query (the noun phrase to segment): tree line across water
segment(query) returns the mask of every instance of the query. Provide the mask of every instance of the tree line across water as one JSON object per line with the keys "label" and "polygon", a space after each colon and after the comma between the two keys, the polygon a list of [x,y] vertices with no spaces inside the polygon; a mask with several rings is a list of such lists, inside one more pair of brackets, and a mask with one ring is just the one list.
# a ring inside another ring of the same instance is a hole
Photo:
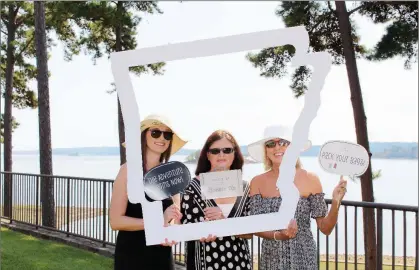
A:
{"label": "tree line across water", "polygon": [[[71,61],[72,57],[83,52],[91,56],[93,61],[117,51],[129,50],[137,48],[136,30],[144,14],[163,14],[157,2],[118,1],[32,2],[20,2],[8,1],[1,4],[1,26],[2,36],[8,40],[1,44],[1,90],[4,101],[4,110],[1,116],[1,138],[4,145],[4,171],[12,171],[12,131],[19,127],[18,119],[13,118],[12,107],[38,109],[39,124],[40,173],[52,175],[52,161],[49,95],[49,76],[54,76],[54,71],[48,71],[48,50],[58,41],[64,45],[65,59]],[[281,2],[275,13],[284,23],[286,27],[304,25],[309,34],[311,52],[326,51],[331,54],[335,65],[346,65],[358,143],[370,151],[367,122],[357,68],[357,59],[366,59],[372,61],[380,61],[400,56],[405,60],[404,67],[408,69],[412,64],[417,62],[418,16],[418,2],[383,2],[367,1],[354,3],[349,9],[345,1],[312,2]],[[247,59],[260,71],[260,75],[267,78],[282,78],[288,74],[287,64],[295,53],[294,46],[279,46],[264,49],[259,52],[247,55]],[[355,14],[369,18],[375,24],[387,23],[386,31],[373,48],[366,48],[361,43],[354,18]],[[365,209],[363,213],[366,260],[366,269],[376,269],[376,235],[374,211]],[[44,226],[55,227],[54,198],[54,182],[46,177],[41,184],[42,212],[42,221]],[[293,71],[291,89],[297,98],[306,93],[312,73],[309,66],[302,66]],[[362,200],[374,202],[372,179],[373,175],[371,167],[361,176]],[[165,63],[156,63],[143,66],[132,67],[131,72],[137,75],[148,73],[163,75]],[[5,177],[4,194],[5,215],[9,216],[11,178]],[[125,141],[124,126],[120,107],[117,97],[118,113],[119,145]],[[125,149],[120,147],[119,152],[121,165],[126,161]],[[29,83],[33,80],[37,80],[37,89],[31,89]],[[36,65],[32,64],[32,59],[36,59]]]}

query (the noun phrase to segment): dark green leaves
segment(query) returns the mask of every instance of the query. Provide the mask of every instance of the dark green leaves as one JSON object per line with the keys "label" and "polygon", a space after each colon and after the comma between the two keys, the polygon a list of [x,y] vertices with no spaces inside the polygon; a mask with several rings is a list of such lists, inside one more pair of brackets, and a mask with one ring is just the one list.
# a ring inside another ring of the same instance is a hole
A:
{"label": "dark green leaves", "polygon": [[390,23],[386,30],[386,32],[374,48],[374,49],[367,59],[377,61],[389,59],[398,56],[405,58],[405,68],[410,68],[412,63],[417,63],[418,37],[418,2],[412,2],[375,2],[372,4],[365,5],[365,8],[360,10],[360,14],[364,15],[370,18],[376,23]]}
{"label": "dark green leaves", "polygon": [[[352,14],[357,12],[372,19],[374,23],[391,22],[386,33],[370,53],[359,43],[360,38],[356,30],[356,25],[354,21],[350,20],[352,28],[351,32],[356,58],[365,58],[371,60],[383,60],[398,56],[406,58],[405,66],[409,68],[412,63],[417,61],[418,20],[418,2],[362,2],[348,12]],[[309,34],[310,46],[310,52],[327,51],[332,57],[333,64],[339,65],[344,63],[343,49],[338,20],[333,2],[311,2],[282,2],[276,11],[276,15],[280,16],[287,27],[304,25]],[[288,72],[288,64],[294,53],[290,45],[273,48],[262,49],[259,53],[247,55],[247,59],[252,63],[254,67],[260,69],[260,76],[271,78],[283,78]],[[310,78],[310,70],[306,67],[300,67],[293,72],[291,88],[297,97],[301,96],[307,89],[307,84]]]}
{"label": "dark green leaves", "polygon": [[[3,143],[4,141],[4,116],[2,113],[0,116],[0,143]],[[19,127],[19,124],[13,116],[12,119],[12,131]]]}

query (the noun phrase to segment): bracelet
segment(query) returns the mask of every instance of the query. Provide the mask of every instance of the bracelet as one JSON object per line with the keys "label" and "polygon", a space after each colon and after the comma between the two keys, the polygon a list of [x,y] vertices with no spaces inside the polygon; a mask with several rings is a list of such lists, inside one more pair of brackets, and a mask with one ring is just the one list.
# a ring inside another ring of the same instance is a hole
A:
{"label": "bracelet", "polygon": [[276,239],[276,233],[280,232],[279,231],[275,231],[274,234],[274,239],[275,241],[279,241],[279,239]]}

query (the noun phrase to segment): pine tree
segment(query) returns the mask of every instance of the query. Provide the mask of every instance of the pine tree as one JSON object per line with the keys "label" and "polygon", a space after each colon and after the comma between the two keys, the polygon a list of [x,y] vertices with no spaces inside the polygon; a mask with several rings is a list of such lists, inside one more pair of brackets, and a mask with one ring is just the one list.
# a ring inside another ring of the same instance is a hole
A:
{"label": "pine tree", "polygon": [[[351,11],[347,11],[345,1],[335,1],[335,9],[331,2],[282,2],[275,14],[282,18],[287,27],[304,25],[309,34],[310,48],[312,52],[326,51],[332,55],[333,63],[337,65],[345,64],[348,76],[358,144],[362,145],[370,154],[367,123],[358,75],[356,59],[365,58],[371,60],[383,60],[398,56],[405,57],[405,67],[409,68],[412,62],[417,62],[418,15],[418,2],[360,2]],[[255,67],[261,70],[261,76],[268,77],[283,78],[287,73],[287,64],[295,53],[295,48],[289,45],[264,49],[255,54],[248,54],[247,58]],[[387,32],[377,44],[371,53],[366,48],[359,43],[360,38],[356,30],[354,21],[349,17],[357,12],[362,15],[370,17],[376,23],[391,22],[387,28]],[[363,210],[365,251],[366,255],[366,269],[376,269],[376,245],[375,214],[372,208]],[[296,69],[293,74],[291,88],[297,98],[303,95],[308,89],[307,84],[311,77],[311,72],[308,67],[303,66]],[[362,200],[370,202],[374,202],[371,165],[361,177]]]}

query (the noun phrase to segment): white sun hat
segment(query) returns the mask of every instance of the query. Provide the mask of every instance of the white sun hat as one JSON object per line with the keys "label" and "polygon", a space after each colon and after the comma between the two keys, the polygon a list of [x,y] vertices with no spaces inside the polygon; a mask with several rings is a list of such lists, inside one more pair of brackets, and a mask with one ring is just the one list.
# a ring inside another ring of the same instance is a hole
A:
{"label": "white sun hat", "polygon": [[[290,127],[286,126],[278,125],[273,125],[265,128],[263,136],[263,139],[255,142],[248,145],[247,149],[250,156],[255,160],[259,162],[263,162],[265,154],[265,143],[270,140],[275,139],[284,139],[290,142],[292,141],[292,131],[293,131]],[[302,153],[310,148],[312,144],[310,140],[308,140],[301,151]]]}

